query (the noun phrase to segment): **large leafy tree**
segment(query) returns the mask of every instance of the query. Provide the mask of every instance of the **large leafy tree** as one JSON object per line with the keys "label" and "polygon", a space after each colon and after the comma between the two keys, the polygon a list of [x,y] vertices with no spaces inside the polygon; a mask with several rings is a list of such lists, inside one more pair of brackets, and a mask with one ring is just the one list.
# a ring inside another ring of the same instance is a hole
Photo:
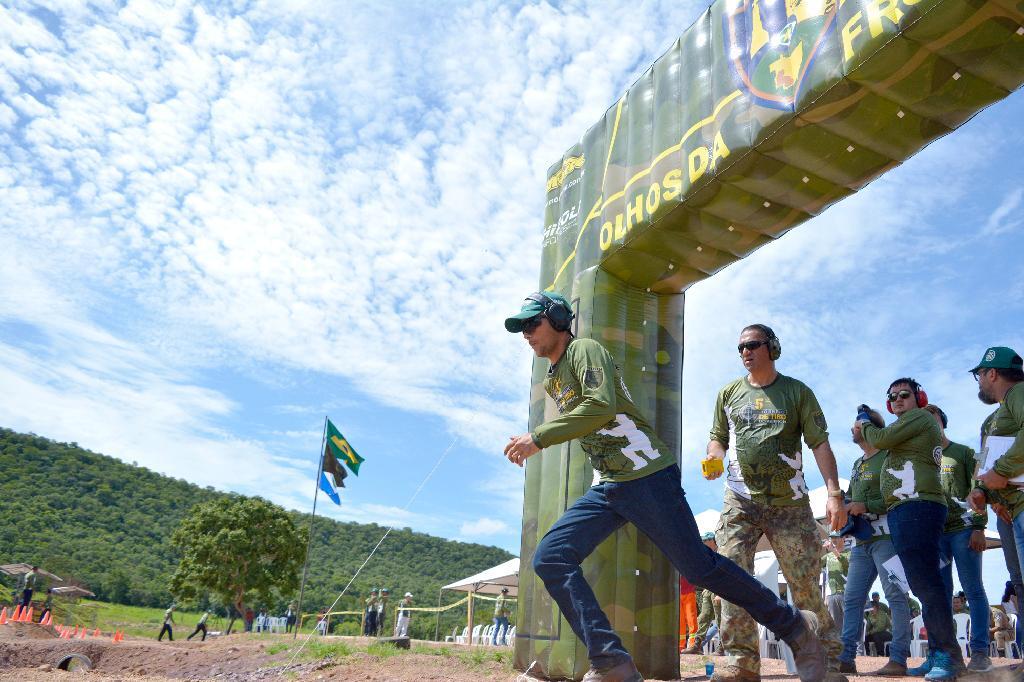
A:
{"label": "large leafy tree", "polygon": [[244,612],[245,603],[251,599],[269,603],[276,593],[290,593],[298,587],[298,576],[305,553],[307,532],[297,528],[285,510],[260,498],[228,497],[196,505],[183,520],[172,536],[171,542],[182,558],[171,580],[171,592],[178,597],[190,599],[207,592],[214,594],[225,604],[232,604],[239,614]]}

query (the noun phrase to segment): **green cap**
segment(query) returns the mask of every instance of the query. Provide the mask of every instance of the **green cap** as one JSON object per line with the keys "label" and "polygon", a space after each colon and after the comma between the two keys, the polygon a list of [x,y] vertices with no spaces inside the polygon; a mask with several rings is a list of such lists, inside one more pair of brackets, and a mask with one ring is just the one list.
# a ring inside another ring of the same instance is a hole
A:
{"label": "green cap", "polygon": [[991,347],[987,349],[978,365],[970,371],[974,372],[980,369],[988,368],[1005,369],[1024,369],[1024,360],[1013,349],[1006,347]]}
{"label": "green cap", "polygon": [[[524,322],[545,313],[550,304],[546,305],[542,302],[527,298],[523,303],[520,312],[505,319],[505,328],[512,333],[518,333],[522,332]],[[545,297],[554,303],[559,303],[563,305],[567,311],[571,311],[572,308],[568,301],[561,295],[553,292],[542,292],[532,296]]]}
{"label": "green cap", "polygon": [[702,541],[706,541],[715,540],[715,533],[710,531],[705,533],[701,536]]}

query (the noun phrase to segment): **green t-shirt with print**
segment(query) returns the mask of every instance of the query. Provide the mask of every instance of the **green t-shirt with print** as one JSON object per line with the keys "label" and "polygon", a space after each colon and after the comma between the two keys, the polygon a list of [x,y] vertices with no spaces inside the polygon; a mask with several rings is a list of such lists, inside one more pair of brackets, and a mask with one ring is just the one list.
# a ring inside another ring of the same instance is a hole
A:
{"label": "green t-shirt with print", "polygon": [[863,515],[864,519],[870,522],[874,532],[872,536],[865,540],[856,540],[857,544],[868,544],[889,535],[886,514],[887,509],[880,485],[882,468],[885,464],[888,453],[884,450],[880,450],[873,455],[863,455],[854,462],[852,469],[848,494],[852,502],[859,502],[865,505],[867,513]]}
{"label": "green t-shirt with print", "polygon": [[499,595],[496,599],[494,610],[494,618],[506,618],[510,616],[510,611],[507,605],[507,598],[503,595]]}
{"label": "green t-shirt with print", "polygon": [[572,339],[561,358],[549,369],[544,385],[546,393],[554,400],[559,416],[536,427],[532,434],[537,445],[544,448],[571,440],[576,438],[603,482],[635,480],[657,472],[676,463],[675,458],[637,409],[609,352],[599,342],[589,339]]}
{"label": "green t-shirt with print", "polygon": [[808,505],[808,491],[802,469],[803,460],[801,437],[811,450],[828,439],[827,423],[817,400],[810,388],[798,380],[779,374],[769,386],[753,387],[746,376],[729,383],[718,394],[710,438],[730,449],[725,485],[743,497],[775,506]]}
{"label": "green t-shirt with print", "polygon": [[977,462],[974,450],[962,444],[951,442],[942,451],[940,470],[940,479],[948,510],[944,533],[959,532],[968,527],[978,530],[984,530],[987,524],[987,512],[977,513],[972,510],[966,501],[967,497],[975,486],[974,476]]}
{"label": "green t-shirt with print", "polygon": [[942,449],[942,437],[939,427],[931,413],[921,408],[913,408],[900,416],[889,426],[880,428],[868,422],[862,422],[862,433],[866,441],[874,447],[888,450],[888,457],[882,469],[881,480],[881,489],[888,510],[908,501],[931,501],[946,505],[945,497],[940,482],[939,471]]}

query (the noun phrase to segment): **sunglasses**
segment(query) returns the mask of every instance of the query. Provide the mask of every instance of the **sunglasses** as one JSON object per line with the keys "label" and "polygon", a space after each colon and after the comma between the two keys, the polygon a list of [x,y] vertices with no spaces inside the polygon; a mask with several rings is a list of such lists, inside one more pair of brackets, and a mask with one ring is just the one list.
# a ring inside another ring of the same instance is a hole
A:
{"label": "sunglasses", "polygon": [[898,399],[906,399],[910,398],[914,394],[909,390],[904,389],[897,392],[892,392],[887,394],[888,402],[894,402]]}
{"label": "sunglasses", "polygon": [[975,378],[976,382],[980,382],[980,376],[986,372],[987,372],[989,368],[982,368],[980,369],[972,370],[971,373]]}
{"label": "sunglasses", "polygon": [[744,350],[748,350],[753,351],[762,346],[767,345],[768,342],[763,340],[758,340],[756,341],[750,341],[738,344],[737,348],[739,353],[742,354]]}
{"label": "sunglasses", "polygon": [[524,321],[522,324],[522,332],[527,333],[533,332],[536,328],[540,326],[543,317],[542,315],[538,315],[534,317]]}

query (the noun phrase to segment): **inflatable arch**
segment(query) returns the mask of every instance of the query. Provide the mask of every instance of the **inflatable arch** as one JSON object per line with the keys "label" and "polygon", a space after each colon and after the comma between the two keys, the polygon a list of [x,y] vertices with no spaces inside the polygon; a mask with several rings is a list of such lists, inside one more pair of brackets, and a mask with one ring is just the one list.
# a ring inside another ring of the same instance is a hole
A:
{"label": "inflatable arch", "polygon": [[[578,335],[599,339],[615,356],[637,403],[679,457],[684,293],[692,283],[710,276],[853,193],[933,140],[954,130],[981,109],[1015,92],[1024,80],[1024,0],[717,0],[549,172],[540,288],[562,292],[577,308]],[[589,666],[586,654],[529,564],[539,539],[568,506],[592,484],[592,471],[575,441],[527,460],[515,666],[551,678],[579,679]],[[606,541],[584,565],[586,575],[645,677],[678,678],[678,592],[675,569],[629,524]],[[546,361],[534,364],[530,414],[531,428],[553,414],[541,387]]]}

